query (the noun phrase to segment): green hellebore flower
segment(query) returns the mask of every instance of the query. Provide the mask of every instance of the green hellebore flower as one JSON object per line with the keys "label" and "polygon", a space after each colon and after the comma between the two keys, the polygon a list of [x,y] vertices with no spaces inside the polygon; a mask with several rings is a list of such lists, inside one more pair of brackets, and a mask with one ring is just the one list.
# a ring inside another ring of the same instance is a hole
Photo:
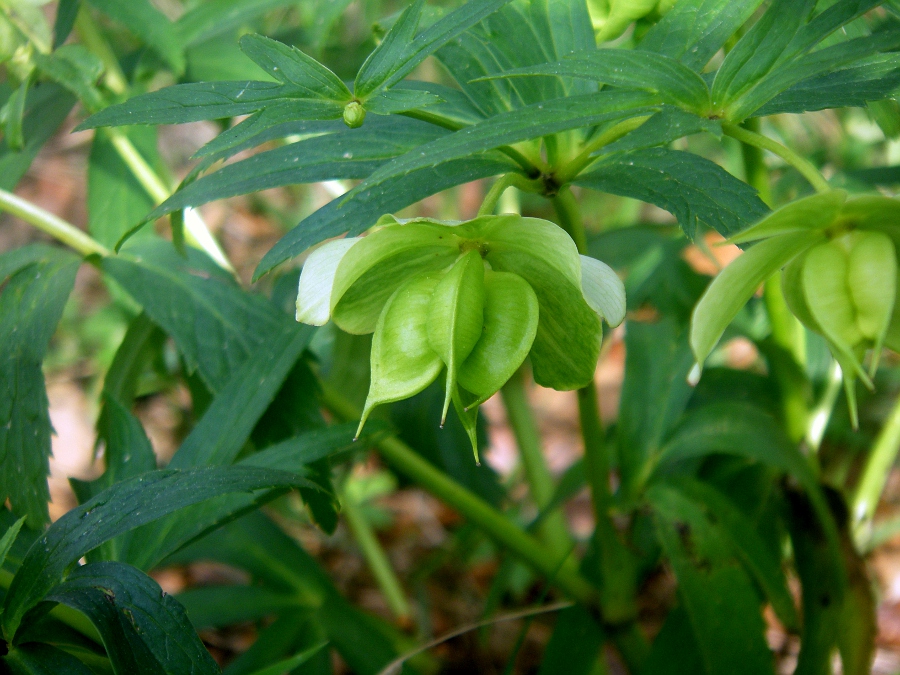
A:
{"label": "green hellebore flower", "polygon": [[536,382],[563,391],[584,386],[592,380],[599,352],[602,318],[615,327],[625,318],[624,286],[614,272],[602,262],[580,255],[568,234],[549,221],[512,215],[484,216],[463,223],[420,218],[402,221],[386,215],[369,236],[331,241],[312,253],[303,268],[298,288],[297,321],[322,326],[330,319],[345,332],[359,334],[374,333],[371,356],[371,383],[360,427],[374,407],[418,394],[446,370],[444,418],[452,402],[475,446],[476,407],[496,393],[530,354]]}
{"label": "green hellebore flower", "polygon": [[[808,329],[825,337],[834,356],[842,368],[851,416],[855,426],[857,415],[854,383],[857,376],[870,388],[883,344],[895,349],[900,347],[900,311],[895,303],[898,293],[898,267],[897,252],[900,245],[900,202],[886,197],[870,196],[848,199],[846,191],[834,190],[795,201],[776,211],[731,239],[734,244],[760,240],[714,279],[694,310],[691,328],[691,344],[698,361],[701,365],[738,311],[769,276],[782,269],[782,289],[789,309]],[[861,364],[867,349],[875,351],[868,373]]]}

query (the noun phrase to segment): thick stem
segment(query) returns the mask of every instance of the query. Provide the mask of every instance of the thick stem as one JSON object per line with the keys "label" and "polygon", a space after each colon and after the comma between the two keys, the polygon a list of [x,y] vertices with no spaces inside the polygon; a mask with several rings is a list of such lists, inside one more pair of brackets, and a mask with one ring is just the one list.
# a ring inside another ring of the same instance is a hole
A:
{"label": "thick stem", "polygon": [[867,461],[853,498],[853,517],[858,524],[857,533],[868,534],[872,519],[887,480],[888,474],[900,451],[900,399],[899,397],[875,441]]}
{"label": "thick stem", "polygon": [[577,247],[579,254],[587,254],[587,239],[577,202],[569,187],[565,186],[551,199],[559,219],[561,227],[570,235]]}
{"label": "thick stem", "polygon": [[[578,571],[576,562],[569,557],[560,567],[559,560],[548,554],[545,546],[520,528],[483,500],[456,482],[424,459],[402,441],[393,436],[386,436],[376,443],[382,456],[397,469],[453,508],[540,573],[553,580],[556,585],[573,598],[584,603],[595,604],[597,599],[596,592],[592,586]],[[360,410],[331,387],[323,383],[323,396],[325,404],[337,417],[346,420],[359,419]]]}
{"label": "thick stem", "polygon": [[784,160],[804,176],[817,192],[828,192],[831,188],[825,179],[814,165],[789,148],[759,133],[741,127],[731,123],[722,123],[723,133],[749,145],[771,152]]}
{"label": "thick stem", "polygon": [[410,607],[403,589],[383,548],[377,538],[372,528],[360,511],[358,506],[345,494],[342,503],[342,513],[345,517],[347,524],[362,552],[364,557],[378,584],[392,613],[400,623],[408,625],[410,621]]}
{"label": "thick stem", "polygon": [[[501,394],[518,448],[532,497],[541,511],[552,502],[555,491],[554,481],[543,456],[541,438],[530,407],[525,386],[525,373],[521,369],[501,388]],[[539,527],[542,538],[552,547],[554,555],[560,558],[572,548],[572,541],[568,534],[568,527],[563,513],[557,510],[545,517]]]}
{"label": "thick stem", "polygon": [[6,211],[18,217],[53,237],[77,251],[84,256],[94,255],[107,256],[112,253],[95,240],[73,225],[21,198],[10,192],[0,189],[0,210]]}

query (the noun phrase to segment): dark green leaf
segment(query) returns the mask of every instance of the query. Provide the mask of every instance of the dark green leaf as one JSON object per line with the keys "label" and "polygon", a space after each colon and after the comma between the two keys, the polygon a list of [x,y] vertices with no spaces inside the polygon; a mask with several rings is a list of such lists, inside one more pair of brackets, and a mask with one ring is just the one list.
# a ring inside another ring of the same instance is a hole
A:
{"label": "dark green leaf", "polygon": [[165,59],[176,74],[183,72],[185,63],[182,48],[173,25],[164,15],[152,6],[149,0],[129,0],[125,3],[118,0],[85,0],[90,4],[111,18],[121,23]]}
{"label": "dark green leaf", "polygon": [[611,144],[604,147],[602,152],[605,154],[643,149],[658,146],[664,146],[680,138],[704,132],[709,132],[721,138],[722,132],[720,123],[688,112],[674,106],[665,106],[637,129]]}
{"label": "dark green leaf", "polygon": [[601,650],[604,640],[604,630],[583,605],[577,605],[560,612],[552,635],[543,654],[538,675],[588,675],[594,671],[598,658],[603,658]]}
{"label": "dark green leaf", "polygon": [[190,588],[178,594],[177,599],[184,607],[191,622],[196,630],[223,627],[241,622],[256,621],[301,605],[304,598],[290,595],[281,590],[276,590],[260,586],[214,586]]}
{"label": "dark green leaf", "polygon": [[67,39],[74,25],[78,12],[80,8],[81,0],[59,0],[54,25],[53,49],[60,47]]}
{"label": "dark green leaf", "polygon": [[703,672],[703,661],[696,642],[687,612],[682,604],[672,609],[667,616],[664,624],[652,643],[649,653],[642,666],[641,675],[696,675]]}
{"label": "dark green leaf", "polygon": [[192,627],[183,608],[173,597],[166,594],[154,580],[130,566],[113,562],[101,562],[78,567],[46,596],[47,601],[60,603],[84,613],[100,633],[115,672],[122,675],[190,674],[199,675],[220,673],[219,669]]}
{"label": "dark green leaf", "polygon": [[72,655],[51,645],[32,642],[12,648],[7,656],[2,659],[10,669],[13,675],[95,675],[93,671]]}
{"label": "dark green leaf", "polygon": [[536,104],[498,115],[417,148],[385,165],[352,191],[350,196],[379,187],[383,190],[386,181],[426,167],[435,167],[446,162],[521,141],[537,138],[570,129],[594,125],[648,114],[656,98],[643,92],[617,91],[604,91],[598,93],[553,100]]}
{"label": "dark green leaf", "polygon": [[590,79],[606,84],[658,94],[661,101],[705,113],[710,104],[710,95],[706,83],[699,75],[676,60],[653,52],[619,49],[597,49],[588,52],[574,54],[559,62],[510,70],[496,77],[551,75]]}
{"label": "dark green leaf", "polygon": [[806,53],[833,33],[870,10],[882,4],[884,0],[839,0],[822,11],[806,24],[801,27],[781,57],[783,61]]}
{"label": "dark green leaf", "polygon": [[[305,604],[317,607],[317,623],[353,671],[367,675],[375,675],[403,649],[410,646],[403,643],[395,629],[356,609],[334,586],[329,575],[301,546],[261,513],[254,512],[218,530],[172,557],[171,562],[185,562],[191,560],[209,560],[222,562],[248,571],[256,578],[289,592],[301,592],[306,599]],[[241,673],[253,672],[242,668]],[[316,636],[316,642],[323,636]]]}
{"label": "dark green leaf", "polygon": [[365,102],[364,107],[366,111],[379,115],[389,115],[430,107],[442,102],[440,97],[427,91],[396,88],[386,91],[378,92]]}
{"label": "dark green leaf", "polygon": [[[295,609],[286,611],[259,632],[255,642],[244,652],[228,665],[224,675],[254,675],[277,659],[285,657],[299,649],[308,648],[319,640],[324,640],[326,636],[312,609]],[[330,649],[319,653],[312,666],[294,671],[303,675],[333,675]]]}
{"label": "dark green leaf", "polygon": [[360,69],[355,82],[355,95],[367,98],[376,90],[393,86],[413,71],[418,64],[441,47],[483,19],[507,4],[511,0],[472,0],[443,18],[417,36],[415,34],[424,0],[417,0],[404,14]]}
{"label": "dark green leaf", "polygon": [[900,86],[900,57],[894,53],[868,57],[851,66],[801,81],[775,97],[755,112],[753,116],[765,116],[783,113],[799,113],[816,110],[846,107],[862,107],[871,102],[889,99]]}
{"label": "dark green leaf", "polygon": [[691,69],[699,72],[727,41],[753,14],[763,0],[680,0],[661,20],[648,31],[639,45],[639,49],[655,52],[679,60]]}
{"label": "dark green leaf", "polygon": [[223,388],[236,368],[240,367],[251,354],[258,352],[272,336],[279,335],[293,323],[264,298],[243,292],[233,282],[210,269],[210,261],[201,254],[192,251],[187,259],[180,256],[169,243],[156,241],[128,247],[127,254],[105,258],[101,263],[102,270],[113,278],[142,306],[151,319],[173,337],[190,370],[197,369],[205,384],[215,393]]}
{"label": "dark green leaf", "polygon": [[40,149],[55,132],[66,118],[76,101],[75,97],[62,87],[54,83],[48,82],[30,88],[26,97],[22,133],[25,147],[14,149],[9,145],[9,139],[5,137],[0,145],[0,189],[12,190],[28,169]]}
{"label": "dark green leaf", "polygon": [[302,253],[310,247],[324,240],[349,232],[350,236],[358,235],[373,225],[383,214],[395,212],[431,195],[451,187],[486,177],[516,170],[516,165],[501,156],[476,156],[453,161],[434,168],[426,168],[386,181],[382,186],[358,190],[350,195],[347,201],[339,197],[305,219],[281,239],[263,258],[254,274],[254,278],[259,278],[281,263]]}
{"label": "dark green leaf", "polygon": [[900,166],[896,166],[877,167],[865,169],[858,169],[846,172],[847,177],[870,185],[885,186],[892,186],[900,183]]}
{"label": "dark green leaf", "polygon": [[625,493],[636,494],[650,471],[649,461],[657,454],[664,439],[680,417],[692,392],[686,378],[693,362],[685,327],[668,318],[655,324],[643,324],[630,321],[626,324],[626,351],[625,378],[622,389],[618,425],[619,464]]}
{"label": "dark green leaf", "polygon": [[713,515],[671,488],[656,484],[648,490],[647,497],[654,509],[659,537],[678,580],[678,590],[691,624],[706,673],[712,675],[725,672],[752,675],[774,673],[774,662],[764,637],[765,626],[761,617],[760,599],[747,575],[735,558]]}
{"label": "dark green leaf", "polygon": [[738,558],[767,596],[780,620],[790,630],[797,630],[800,624],[796,609],[781,567],[778,551],[773,551],[759,533],[751,520],[742,512],[738,506],[717,489],[703,482],[691,480],[681,482],[677,485],[685,494],[698,503],[703,504],[708,512],[715,514],[722,536],[726,537]]}
{"label": "dark green leaf", "polygon": [[280,186],[337,179],[364,178],[386,161],[415,147],[447,133],[443,129],[405,118],[399,118],[369,123],[358,129],[345,128],[334,133],[312,137],[283,147],[257,154],[245,160],[231,164],[182,188],[146,218],[152,220],[172,211],[190,206],[197,206],[218,199]]}
{"label": "dark green leaf", "polygon": [[[94,137],[88,162],[88,200],[89,232],[98,241],[108,247],[114,247],[123,236],[141,222],[155,203],[121,157],[106,133],[98,132]],[[156,163],[156,130],[148,127],[137,127],[128,131],[127,136],[151,167]]]}
{"label": "dark green leaf", "polygon": [[900,30],[885,32],[849,40],[816,51],[779,66],[769,75],[728,106],[728,118],[740,121],[752,115],[777,95],[804,81],[827,75],[844,67],[851,66],[866,58],[900,47]]}
{"label": "dark green leaf", "polygon": [[323,642],[299,653],[291,657],[280,661],[270,666],[257,671],[252,675],[280,675],[285,672],[296,668],[305,663],[318,654],[329,643]]}
{"label": "dark green leaf", "polygon": [[352,94],[345,84],[331,70],[297,49],[263,36],[254,34],[244,36],[240,41],[241,50],[272,77],[286,85],[292,85],[304,97],[319,98],[343,103],[352,99]]}
{"label": "dark green leaf", "polygon": [[218,119],[253,113],[277,102],[283,102],[288,94],[283,85],[271,82],[247,81],[223,81],[183,84],[177,85],[134,97],[120,104],[110,106],[93,115],[79,125],[76,130],[90,129],[104,126],[177,124],[210,119]]}
{"label": "dark green leaf", "polygon": [[266,344],[255,350],[240,368],[236,369],[204,415],[173,457],[169,465],[174,468],[182,468],[231,463],[249,437],[257,421],[266,409],[311,338],[314,331],[312,327],[290,325],[266,335]]}
{"label": "dark green leaf", "polygon": [[309,485],[307,481],[294,474],[250,467],[208,467],[199,469],[181,471],[169,469],[152,472],[122,481],[61,517],[32,546],[10,586],[3,606],[2,623],[5,636],[12,637],[16,633],[26,613],[44,598],[47,593],[58,583],[73,563],[103,542],[189,506],[232,492],[251,492]]}
{"label": "dark green leaf", "polygon": [[[0,261],[11,259],[14,264],[0,262],[0,271],[10,277],[0,292],[0,499],[9,499],[15,513],[28,516],[29,524],[36,526],[49,520],[47,505],[49,494],[46,479],[49,469],[48,458],[51,451],[51,430],[42,364],[44,356],[74,282],[80,262],[78,257],[58,249],[43,247],[39,249],[26,249],[26,253],[13,252],[0,257]],[[37,250],[42,251],[39,259],[19,268],[22,263],[35,255]]]}
{"label": "dark green leaf", "polygon": [[0,539],[0,567],[4,564],[7,556],[21,528],[25,520],[24,516],[13,523],[4,533]]}
{"label": "dark green leaf", "polygon": [[726,237],[743,229],[766,214],[769,210],[758,197],[755,190],[711,161],[691,153],[661,148],[653,148],[612,156],[593,165],[590,171],[578,177],[574,183],[588,188],[634,198],[654,204],[673,213],[687,236],[693,238],[697,235],[699,222],[709,225]]}
{"label": "dark green leaf", "polygon": [[774,0],[763,15],[750,30],[745,33],[725,58],[717,72],[712,87],[713,106],[720,108],[738,96],[748,87],[760,80],[769,72],[816,6],[816,0]]}
{"label": "dark green leaf", "polygon": [[475,34],[475,30],[469,30],[445,45],[436,53],[436,57],[448,71],[459,86],[478,109],[482,116],[496,115],[507,111],[513,107],[514,91],[512,87],[513,80],[493,79],[485,80],[481,78],[503,72],[504,68],[498,63],[497,58],[492,52],[488,41]]}

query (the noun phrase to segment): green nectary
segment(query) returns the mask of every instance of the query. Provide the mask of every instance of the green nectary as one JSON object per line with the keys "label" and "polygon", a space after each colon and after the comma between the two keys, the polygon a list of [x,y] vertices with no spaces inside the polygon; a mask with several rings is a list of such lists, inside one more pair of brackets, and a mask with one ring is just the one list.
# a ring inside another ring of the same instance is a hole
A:
{"label": "green nectary", "polygon": [[[712,282],[694,312],[691,330],[691,343],[699,363],[704,361],[740,307],[769,275],[782,268],[782,288],[788,307],[808,329],[825,337],[843,372],[853,423],[857,418],[854,383],[857,376],[870,388],[882,346],[900,349],[900,312],[897,307],[898,265],[897,254],[900,241],[900,201],[882,196],[866,196],[849,199],[845,191],[833,190],[796,201],[780,209],[731,239],[736,243],[759,241]],[[867,372],[861,364],[868,349],[874,352]]]}
{"label": "green nectary", "polygon": [[413,396],[446,371],[444,417],[453,402],[475,448],[476,407],[496,393],[530,355],[536,382],[562,391],[582,387],[592,381],[602,337],[601,319],[615,326],[625,317],[624,286],[612,270],[599,261],[579,255],[572,238],[550,221],[513,215],[483,216],[463,223],[421,218],[402,221],[386,215],[368,236],[331,241],[310,254],[300,278],[297,303],[297,321],[321,326],[331,318],[340,329],[355,334],[374,333],[371,357],[372,380],[360,427],[375,406]]}

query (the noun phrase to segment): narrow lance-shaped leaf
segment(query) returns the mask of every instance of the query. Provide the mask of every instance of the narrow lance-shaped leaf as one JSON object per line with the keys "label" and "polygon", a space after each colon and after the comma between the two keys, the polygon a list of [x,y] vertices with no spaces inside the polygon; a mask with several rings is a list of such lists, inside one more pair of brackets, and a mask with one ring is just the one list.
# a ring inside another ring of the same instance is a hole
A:
{"label": "narrow lance-shaped leaf", "polygon": [[92,5],[108,16],[124,25],[164,58],[176,73],[180,75],[184,71],[185,63],[182,46],[178,41],[174,27],[168,19],[147,0],[130,0],[123,2],[116,0],[86,0]]}
{"label": "narrow lance-shaped leaf", "polygon": [[320,98],[344,103],[352,99],[352,94],[343,81],[328,68],[301,51],[269,38],[254,34],[241,37],[240,44],[242,51],[273,78],[287,85],[293,85],[305,97]]}
{"label": "narrow lance-shaped leaf", "polygon": [[[437,22],[410,41],[390,44],[391,49],[381,49],[382,57],[371,63],[367,61],[357,78],[355,86],[355,93],[360,96],[367,96],[377,89],[391,87],[412,72],[416,66],[428,56],[480,21],[512,0],[474,0],[466,3]],[[415,10],[410,8],[410,12],[414,17],[417,26],[419,20]],[[403,33],[408,35],[409,31],[405,27]],[[420,11],[423,3],[417,2]]]}
{"label": "narrow lance-shaped leaf", "polygon": [[750,248],[715,277],[696,306],[692,315],[690,343],[699,365],[703,363],[728,325],[763,282],[802,251],[819,241],[824,235],[814,232],[802,232],[783,235],[766,240]]}
{"label": "narrow lance-shaped leaf", "polygon": [[818,193],[791,202],[773,212],[760,221],[730,237],[730,243],[739,244],[789,233],[813,230],[824,230],[834,222],[847,198],[847,193],[843,190],[831,190],[823,193]]}
{"label": "narrow lance-shaped leaf", "polygon": [[458,384],[476,397],[467,407],[473,409],[495,394],[509,380],[524,361],[530,350],[537,331],[539,316],[539,305],[537,296],[531,286],[520,276],[507,272],[487,271],[484,280],[483,330],[471,353],[458,369]]}
{"label": "narrow lance-shaped leaf", "polygon": [[600,49],[582,53],[576,53],[559,62],[509,70],[485,79],[547,75],[588,79],[615,86],[642,90],[657,94],[663,102],[674,104],[702,113],[710,106],[710,96],[708,88],[701,76],[674,59],[650,52],[619,49]]}
{"label": "narrow lance-shaped leaf", "polygon": [[427,323],[429,344],[443,361],[447,369],[445,400],[441,420],[441,426],[445,422],[448,409],[457,385],[458,370],[470,354],[481,336],[484,319],[485,290],[484,283],[485,270],[483,261],[479,252],[474,249],[462,255],[436,286],[429,306]]}
{"label": "narrow lance-shaped leaf", "polygon": [[402,62],[402,58],[415,36],[425,3],[425,0],[414,0],[400,15],[397,20],[375,49],[368,57],[359,70],[354,85],[354,91],[357,96],[364,97],[375,89],[388,78],[392,70],[396,69],[397,65]]}
{"label": "narrow lance-shaped leaf", "polygon": [[[48,520],[47,506],[49,495],[46,479],[49,469],[48,459],[51,451],[51,430],[42,364],[44,356],[74,282],[80,261],[76,256],[47,247],[14,251],[0,257],[0,285],[9,276],[0,293],[0,499],[9,500],[15,513],[27,516],[31,525],[36,526]],[[11,263],[7,270],[2,270],[4,259]]]}
{"label": "narrow lance-shaped leaf", "polygon": [[655,52],[679,60],[691,69],[701,71],[708,62],[745,23],[762,3],[762,0],[679,0],[667,14],[648,31],[638,46],[639,49]]}
{"label": "narrow lance-shaped leaf", "polygon": [[428,336],[429,304],[439,280],[439,275],[426,275],[413,278],[398,288],[386,303],[376,325],[371,351],[371,383],[357,435],[361,432],[367,418],[374,406],[407,398],[423,390],[436,379],[444,365],[440,357],[430,346]]}
{"label": "narrow lance-shaped leaf", "polygon": [[190,673],[194,675],[212,675],[221,672],[190,623],[182,606],[171,596],[165,593],[154,580],[133,567],[121,563],[107,562],[89,564],[76,568],[65,580],[48,594],[46,600],[67,605],[85,614],[100,634],[115,672],[138,675],[162,673]]}

